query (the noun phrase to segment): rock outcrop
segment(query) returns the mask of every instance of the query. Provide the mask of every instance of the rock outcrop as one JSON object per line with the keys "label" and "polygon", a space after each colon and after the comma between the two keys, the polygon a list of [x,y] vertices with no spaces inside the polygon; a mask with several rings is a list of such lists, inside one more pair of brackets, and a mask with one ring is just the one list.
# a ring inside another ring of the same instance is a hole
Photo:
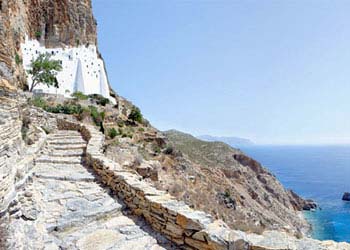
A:
{"label": "rock outcrop", "polygon": [[350,193],[349,192],[345,192],[343,195],[342,200],[346,201],[350,201]]}

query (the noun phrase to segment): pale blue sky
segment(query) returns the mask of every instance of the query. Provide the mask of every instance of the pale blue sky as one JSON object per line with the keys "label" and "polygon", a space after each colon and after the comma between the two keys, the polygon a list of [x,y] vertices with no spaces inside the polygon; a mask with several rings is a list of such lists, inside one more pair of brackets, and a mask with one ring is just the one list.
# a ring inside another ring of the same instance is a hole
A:
{"label": "pale blue sky", "polygon": [[195,135],[206,134],[225,136],[238,136],[248,138],[258,143],[274,143],[281,144],[350,143],[350,1],[303,1],[242,1],[220,0],[216,1],[126,0],[93,0],[94,13],[98,23],[98,36],[99,48],[106,62],[110,81],[116,92],[134,102],[153,125],[162,130],[173,128],[189,132]]}

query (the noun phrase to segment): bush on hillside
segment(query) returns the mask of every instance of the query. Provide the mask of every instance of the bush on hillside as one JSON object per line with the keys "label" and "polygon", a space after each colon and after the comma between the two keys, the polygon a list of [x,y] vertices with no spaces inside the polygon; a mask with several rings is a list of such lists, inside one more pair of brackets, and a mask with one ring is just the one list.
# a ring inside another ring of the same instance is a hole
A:
{"label": "bush on hillside", "polygon": [[45,108],[47,105],[46,99],[45,101],[43,98],[39,97],[34,97],[34,98],[30,100],[30,103],[35,106],[41,108]]}
{"label": "bush on hillside", "polygon": [[71,96],[79,100],[87,100],[88,98],[88,96],[79,91],[75,92],[71,95]]}
{"label": "bush on hillside", "polygon": [[134,105],[128,117],[128,119],[132,120],[133,122],[137,122],[142,123],[143,119],[143,117],[139,108],[135,106]]}
{"label": "bush on hillside", "polygon": [[100,105],[105,106],[105,105],[110,103],[110,100],[109,99],[102,96],[103,95],[95,94],[92,94],[88,95],[88,97],[95,100],[98,105]]}
{"label": "bush on hillside", "polygon": [[112,128],[108,130],[108,135],[111,139],[115,138],[118,134],[118,133],[115,128]]}

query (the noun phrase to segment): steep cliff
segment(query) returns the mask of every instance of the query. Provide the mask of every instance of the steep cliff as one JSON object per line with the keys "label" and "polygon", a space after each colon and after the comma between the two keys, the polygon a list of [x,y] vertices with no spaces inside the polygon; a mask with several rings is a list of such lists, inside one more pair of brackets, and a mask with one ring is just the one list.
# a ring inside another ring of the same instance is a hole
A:
{"label": "steep cliff", "polygon": [[96,45],[96,22],[92,13],[91,0],[83,0],[79,1],[73,0],[0,0],[0,86],[10,88],[26,88],[26,77],[23,71],[21,45],[25,40],[26,35],[32,40],[37,40],[47,48],[57,47],[89,45]]}

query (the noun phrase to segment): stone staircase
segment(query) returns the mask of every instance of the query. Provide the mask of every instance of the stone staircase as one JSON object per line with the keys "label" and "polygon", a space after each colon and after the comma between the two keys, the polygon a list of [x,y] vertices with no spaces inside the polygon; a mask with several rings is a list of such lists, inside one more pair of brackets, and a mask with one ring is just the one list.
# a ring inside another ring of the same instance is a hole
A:
{"label": "stone staircase", "polygon": [[113,195],[109,189],[101,185],[94,175],[83,165],[83,155],[86,143],[77,131],[57,131],[47,137],[47,146],[42,155],[36,159],[33,171],[33,179],[19,195],[17,200],[10,209],[10,249],[92,249],[116,249],[120,250],[127,249],[176,249],[165,238],[151,230],[142,219],[126,215],[127,211],[124,205]]}

